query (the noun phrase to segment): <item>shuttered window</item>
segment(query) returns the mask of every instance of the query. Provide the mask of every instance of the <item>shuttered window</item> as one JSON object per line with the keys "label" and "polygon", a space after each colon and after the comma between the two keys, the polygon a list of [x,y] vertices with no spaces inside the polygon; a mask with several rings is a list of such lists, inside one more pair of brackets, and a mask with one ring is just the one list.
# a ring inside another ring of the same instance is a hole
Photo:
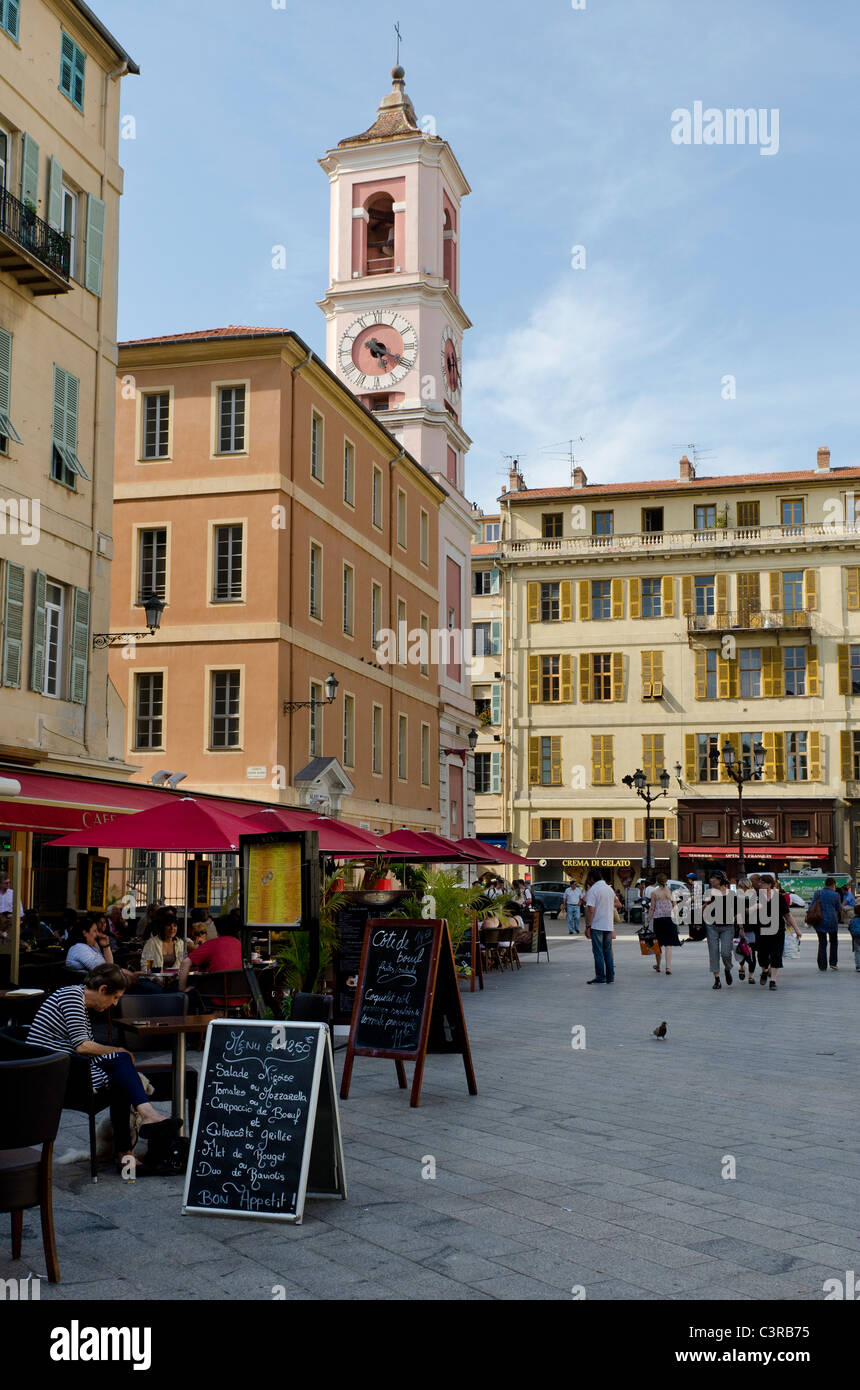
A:
{"label": "shuttered window", "polygon": [[642,766],[648,782],[656,784],[665,766],[664,735],[651,733],[642,735],[642,753],[643,761]]}
{"label": "shuttered window", "polygon": [[211,717],[210,748],[217,750],[236,748],[240,747],[240,703],[241,673],[237,669],[211,672]]}
{"label": "shuttered window", "polygon": [[20,10],[19,0],[0,0],[0,28],[4,29],[14,40],[18,41]]}
{"label": "shuttered window", "polygon": [[[685,736],[685,754],[688,765],[687,780],[702,782],[714,782],[720,780],[721,747],[718,733],[700,733]],[[692,773],[689,764],[689,759],[691,750],[694,758]],[[692,751],[686,744],[687,739],[694,741]]]}
{"label": "shuttered window", "polygon": [[663,691],[663,651],[642,651],[641,656],[641,666],[642,700],[662,699]]}
{"label": "shuttered window", "polygon": [[106,208],[105,203],[93,195],[89,195],[87,201],[86,258],[84,283],[87,290],[99,297],[102,292],[104,254],[105,246]]}
{"label": "shuttered window", "polygon": [[[787,647],[782,649],[784,691],[785,695],[804,696],[807,692],[807,649],[803,647]],[[768,691],[766,682],[765,693],[783,693],[780,691]],[[777,658],[781,655],[777,649]]]}
{"label": "shuttered window", "polygon": [[20,688],[22,683],[23,628],[25,572],[23,567],[7,561],[5,565],[3,592],[2,662],[0,660],[0,684],[12,688]]}
{"label": "shuttered window", "polygon": [[79,110],[83,111],[85,84],[85,73],[86,55],[68,34],[63,32],[61,38],[61,55],[59,88]]}
{"label": "shuttered window", "polygon": [[69,689],[69,699],[73,702],[82,705],[86,704],[88,666],[90,645],[90,596],[88,591],[77,590],[73,591],[72,614],[71,659]]}
{"label": "shuttered window", "polygon": [[614,735],[592,735],[592,781],[594,785],[611,785],[614,781]]}
{"label": "shuttered window", "polygon": [[170,396],[169,392],[145,394],[143,400],[143,441],[142,456],[146,459],[164,458],[168,456],[169,442],[169,430]]}
{"label": "shuttered window", "polygon": [[23,441],[15,429],[10,418],[11,400],[12,335],[4,330],[0,329],[0,453],[7,453],[10,439],[19,444]]}
{"label": "shuttered window", "polygon": [[163,749],[164,677],[163,672],[137,674],[135,685],[135,750]]}
{"label": "shuttered window", "polygon": [[216,526],[214,534],[214,575],[213,602],[240,602],[243,597],[243,525]]}
{"label": "shuttered window", "polygon": [[860,567],[849,567],[845,569],[846,583],[846,607],[848,611],[860,611]]}
{"label": "shuttered window", "polygon": [[529,779],[530,785],[558,786],[562,785],[561,736],[539,736],[529,738]]}
{"label": "shuttered window", "polygon": [[59,366],[54,366],[54,392],[52,422],[52,456],[51,475],[53,479],[71,488],[75,488],[77,476],[89,481],[89,476],[77,456],[78,430],[79,380]]}
{"label": "shuttered window", "polygon": [[220,454],[239,453],[245,451],[246,397],[246,388],[243,384],[218,388],[218,450]]}
{"label": "shuttered window", "polygon": [[804,731],[785,732],[785,780],[793,782],[810,780],[809,775],[809,734]]}
{"label": "shuttered window", "polygon": [[739,656],[740,678],[740,698],[756,698],[762,695],[762,650],[758,648],[741,649]]}

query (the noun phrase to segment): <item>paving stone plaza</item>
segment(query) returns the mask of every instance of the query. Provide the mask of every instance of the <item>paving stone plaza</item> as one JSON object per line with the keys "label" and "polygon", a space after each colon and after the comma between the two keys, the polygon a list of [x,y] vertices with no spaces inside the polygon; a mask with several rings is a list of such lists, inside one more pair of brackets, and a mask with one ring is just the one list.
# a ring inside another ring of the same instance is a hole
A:
{"label": "paving stone plaza", "polygon": [[[590,987],[591,951],[585,940],[552,939],[550,964],[525,956],[521,972],[489,975],[484,992],[463,996],[480,1094],[468,1097],[460,1057],[428,1056],[420,1109],[411,1110],[391,1062],[357,1058],[349,1100],[341,1106],[349,1200],[308,1201],[303,1225],[181,1215],[182,1180],[149,1178],[128,1187],[107,1164],[95,1186],[83,1161],[55,1167],[55,1211],[62,1283],[41,1285],[41,1300],[303,1300],[317,1298],[359,1300],[682,1300],[763,1299],[821,1301],[825,1282],[860,1267],[860,1193],[856,1181],[857,1121],[855,1031],[860,981],[844,934],[839,972],[818,973],[810,932],[774,992],[740,982],[713,993],[704,945],[689,944],[675,953],[672,977],[656,976],[632,937],[616,942],[617,983]],[[7,1241],[0,1244],[0,1279],[45,1275],[36,1211],[25,1213],[23,1261],[11,1262]],[[87,1143],[81,1118],[65,1111],[55,1150],[58,1157]],[[660,1043],[650,1031],[665,1018],[669,1037]]]}

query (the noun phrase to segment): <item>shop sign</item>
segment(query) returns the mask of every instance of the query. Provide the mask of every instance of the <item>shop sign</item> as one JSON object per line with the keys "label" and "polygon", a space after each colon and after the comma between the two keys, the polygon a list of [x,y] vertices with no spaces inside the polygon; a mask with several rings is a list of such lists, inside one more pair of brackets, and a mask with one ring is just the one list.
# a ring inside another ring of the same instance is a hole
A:
{"label": "shop sign", "polygon": [[[744,836],[749,838],[760,839],[774,838],[774,827],[769,821],[759,818],[743,818],[743,828]],[[738,831],[736,830],[734,838],[738,838]]]}
{"label": "shop sign", "polygon": [[577,859],[565,859],[561,861],[564,868],[579,868],[590,867],[613,868],[631,868],[632,862],[629,858],[603,858],[589,857]]}

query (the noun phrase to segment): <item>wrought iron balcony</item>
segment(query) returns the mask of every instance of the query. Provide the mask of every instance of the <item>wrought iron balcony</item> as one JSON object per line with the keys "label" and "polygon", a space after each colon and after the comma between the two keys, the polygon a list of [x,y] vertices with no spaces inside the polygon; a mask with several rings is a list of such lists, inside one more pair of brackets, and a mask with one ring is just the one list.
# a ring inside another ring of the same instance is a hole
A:
{"label": "wrought iron balcony", "polygon": [[731,632],[755,631],[760,632],[804,629],[809,630],[811,626],[810,614],[803,610],[785,612],[770,610],[755,610],[748,608],[740,611],[702,615],[691,615],[687,617],[688,636],[716,636]]}
{"label": "wrought iron balcony", "polygon": [[49,226],[30,208],[4,189],[0,189],[0,272],[9,271],[20,284],[30,287],[34,295],[58,294],[70,291],[70,266],[71,244],[69,238]]}

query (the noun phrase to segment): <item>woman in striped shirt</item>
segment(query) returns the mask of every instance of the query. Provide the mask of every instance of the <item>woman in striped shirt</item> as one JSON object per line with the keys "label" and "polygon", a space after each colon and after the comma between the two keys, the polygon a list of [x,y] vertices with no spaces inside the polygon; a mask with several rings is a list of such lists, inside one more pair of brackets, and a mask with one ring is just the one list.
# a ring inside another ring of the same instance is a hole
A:
{"label": "woman in striped shirt", "polygon": [[[106,1012],[125,992],[126,981],[123,971],[113,964],[103,964],[87,973],[83,984],[64,987],[49,995],[37,1012],[28,1034],[28,1043],[54,1051],[89,1057],[93,1091],[108,1091],[117,1160],[122,1171],[128,1168],[122,1161],[131,1158],[130,1107],[136,1108],[143,1122],[139,1133],[148,1143],[148,1159],[175,1138],[182,1121],[161,1116],[148,1101],[131,1053],[123,1049],[95,1043],[88,1011]],[[136,1167],[140,1160],[132,1159]]]}

